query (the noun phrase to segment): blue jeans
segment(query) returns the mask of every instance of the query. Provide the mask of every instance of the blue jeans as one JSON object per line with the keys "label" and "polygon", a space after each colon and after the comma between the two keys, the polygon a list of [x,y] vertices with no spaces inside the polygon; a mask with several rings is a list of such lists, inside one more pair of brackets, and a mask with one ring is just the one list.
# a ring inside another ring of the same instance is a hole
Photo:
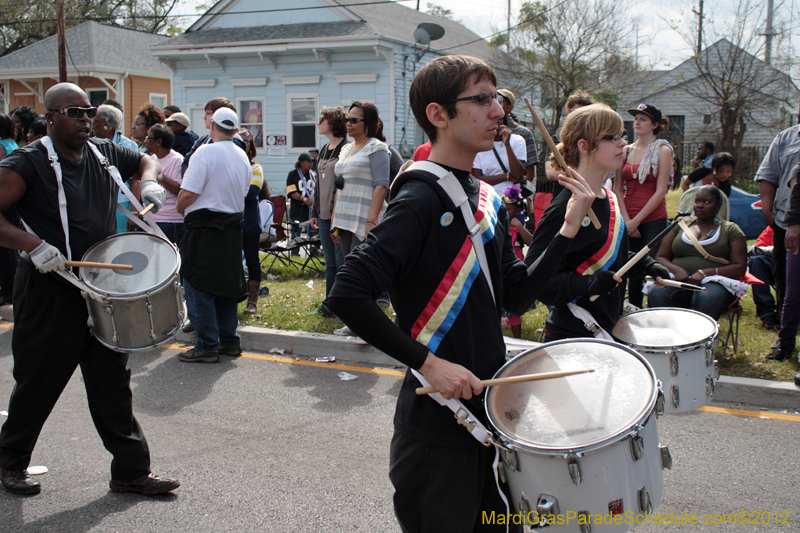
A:
{"label": "blue jeans", "polygon": [[218,353],[219,346],[230,347],[240,347],[240,337],[236,331],[238,325],[237,310],[237,300],[217,297],[199,289],[193,288],[188,279],[184,278],[183,284],[188,317],[196,330],[196,350],[203,352]]}
{"label": "blue jeans", "polygon": [[326,305],[327,297],[333,285],[338,269],[344,264],[344,259],[341,248],[337,245],[333,243],[330,233],[331,225],[331,220],[318,218],[320,240],[322,247],[325,261],[326,279],[325,299],[322,305]]}
{"label": "blue jeans", "polygon": [[172,242],[177,245],[185,233],[185,226],[183,222],[158,222],[157,220],[156,224],[164,233],[167,238]]}
{"label": "blue jeans", "polygon": [[713,282],[702,284],[706,288],[706,292],[693,291],[671,287],[658,288],[654,286],[649,290],[648,298],[649,308],[666,307],[674,307],[694,310],[703,313],[717,321],[726,308],[738,299],[720,284]]}
{"label": "blue jeans", "polygon": [[752,292],[758,318],[763,318],[776,315],[776,303],[770,289],[775,283],[772,271],[772,258],[764,255],[757,255],[748,259],[748,269],[751,274],[765,283],[762,285],[755,284],[751,285]]}
{"label": "blue jeans", "polygon": [[[639,251],[645,246],[662,231],[666,228],[666,219],[659,219],[639,225],[638,229],[641,235],[639,238],[629,238],[629,251],[634,253]],[[639,273],[633,271],[629,273],[628,282],[628,301],[632,304],[638,307],[643,307],[643,295],[642,290],[644,283],[644,272]],[[655,258],[658,249],[658,245],[648,252],[649,257]]]}

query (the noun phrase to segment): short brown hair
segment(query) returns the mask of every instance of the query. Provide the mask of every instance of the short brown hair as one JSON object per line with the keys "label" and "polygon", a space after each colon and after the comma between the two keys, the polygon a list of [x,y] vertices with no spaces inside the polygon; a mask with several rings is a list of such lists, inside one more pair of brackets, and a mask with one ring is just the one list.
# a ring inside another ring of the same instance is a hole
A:
{"label": "short brown hair", "polygon": [[148,129],[156,124],[165,124],[165,117],[162,111],[151,102],[147,102],[140,110],[137,116],[143,116],[145,120]]}
{"label": "short brown hair", "polygon": [[661,120],[661,122],[657,124],[656,128],[652,131],[654,135],[658,135],[665,130],[668,129],[670,121],[668,117],[664,115]]}
{"label": "short brown hair", "polygon": [[[599,142],[604,136],[621,134],[624,126],[623,120],[615,111],[605,104],[594,104],[577,109],[569,114],[560,133],[561,142],[556,146],[569,167],[578,168],[580,161],[580,152],[578,148],[578,141],[582,139],[587,141],[590,155],[595,151]],[[551,157],[551,164],[555,170],[564,170],[557,162],[553,153]]]}
{"label": "short brown hair", "polygon": [[333,136],[339,138],[345,138],[347,135],[345,117],[346,119],[346,113],[343,107],[339,106],[335,108],[324,106],[320,113],[322,117],[328,121],[328,125]]}
{"label": "short brown hair", "polygon": [[427,118],[426,108],[431,103],[436,103],[445,107],[450,118],[456,117],[456,106],[452,102],[466,87],[472,78],[476,75],[478,82],[487,79],[497,86],[497,78],[493,69],[482,60],[474,57],[462,55],[449,55],[435,58],[424,66],[415,77],[412,82],[409,94],[410,104],[416,120],[433,144],[437,140],[437,130]]}
{"label": "short brown hair", "polygon": [[226,107],[236,112],[238,111],[235,106],[228,98],[224,97],[215,97],[208,101],[204,109],[206,111],[214,112],[221,108]]}
{"label": "short brown hair", "polygon": [[582,90],[577,90],[569,96],[566,102],[565,107],[567,109],[574,106],[585,107],[596,103],[592,96],[588,91]]}

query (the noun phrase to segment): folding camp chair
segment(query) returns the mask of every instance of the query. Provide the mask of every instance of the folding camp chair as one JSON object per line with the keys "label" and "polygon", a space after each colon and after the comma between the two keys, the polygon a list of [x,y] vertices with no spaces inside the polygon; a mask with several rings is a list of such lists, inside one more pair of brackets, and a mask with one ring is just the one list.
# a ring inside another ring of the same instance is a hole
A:
{"label": "folding camp chair", "polygon": [[271,227],[276,230],[277,242],[260,243],[260,249],[264,254],[262,261],[262,265],[271,259],[268,267],[266,273],[269,274],[276,261],[286,266],[293,266],[296,264],[291,258],[291,252],[299,249],[300,245],[296,239],[287,239],[286,229],[284,227],[284,221],[286,210],[286,200],[284,196],[277,196],[272,198],[272,203],[274,207],[273,220]]}

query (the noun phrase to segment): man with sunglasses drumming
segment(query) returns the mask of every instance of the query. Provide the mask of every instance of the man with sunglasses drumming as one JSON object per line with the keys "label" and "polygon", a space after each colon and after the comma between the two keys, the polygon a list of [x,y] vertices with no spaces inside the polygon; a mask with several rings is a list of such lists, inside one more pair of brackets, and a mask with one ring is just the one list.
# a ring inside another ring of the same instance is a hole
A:
{"label": "man with sunglasses drumming", "polygon": [[30,478],[26,470],[41,429],[76,368],[80,365],[92,419],[106,449],[113,455],[110,487],[113,491],[153,494],[171,491],[180,485],[176,480],[158,478],[151,473],[148,444],[133,413],[127,354],[111,351],[93,337],[87,325],[88,311],[82,292],[56,273],[65,270],[65,256],[79,260],[89,247],[116,232],[115,208],[118,188],[92,147],[96,148],[120,173],[122,180],[140,178],[142,201],[155,204],[154,212],[164,203],[165,191],[157,184],[161,167],[152,159],[103,139],[92,138],[92,120],[96,113],[84,91],[71,83],[60,83],[47,90],[45,101],[48,135],[7,157],[0,164],[0,212],[13,207],[28,228],[28,232],[16,228],[0,215],[0,245],[22,250],[13,301],[15,327],[12,334],[15,386],[9,402],[7,419],[0,432],[0,463],[3,487],[9,492],[28,495],[40,492],[40,483]]}
{"label": "man with sunglasses drumming", "polygon": [[[505,516],[509,512],[498,489],[492,467],[496,454],[457,422],[451,410],[429,397],[414,394],[423,377],[447,400],[459,398],[476,419],[486,424],[482,403],[483,386],[479,380],[491,378],[504,362],[505,348],[499,321],[503,307],[522,314],[545,286],[580,226],[594,195],[581,177],[561,180],[574,194],[561,231],[549,248],[529,269],[515,257],[504,204],[492,188],[469,174],[476,154],[491,149],[503,111],[496,98],[496,74],[485,62],[469,56],[443,56],[431,61],[419,71],[410,88],[410,103],[416,119],[433,143],[430,157],[396,178],[389,193],[392,198],[383,220],[349,256],[338,273],[328,301],[329,308],[366,341],[409,366],[396,406],[389,475],[396,491],[394,497],[395,512],[404,532],[435,532],[506,531],[505,522],[486,523],[482,518],[493,513]],[[396,327],[373,301],[388,288],[397,317]],[[455,195],[447,194],[438,180],[441,173]],[[478,220],[480,227],[474,242],[468,230]]]}

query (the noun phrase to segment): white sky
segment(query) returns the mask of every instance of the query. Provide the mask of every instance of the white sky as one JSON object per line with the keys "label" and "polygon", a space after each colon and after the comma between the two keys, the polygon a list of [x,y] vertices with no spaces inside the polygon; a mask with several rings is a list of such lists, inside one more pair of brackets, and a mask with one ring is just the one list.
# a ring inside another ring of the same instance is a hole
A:
{"label": "white sky", "polygon": [[[698,0],[627,0],[634,16],[640,17],[639,34],[640,38],[639,55],[639,65],[662,69],[671,68],[686,59],[692,54],[693,46],[688,45],[678,33],[671,29],[667,21],[676,22],[697,17],[691,12],[698,7]],[[508,0],[432,0],[434,4],[452,10],[454,19],[458,20],[481,37],[486,37],[507,27]],[[800,0],[775,0],[776,20],[792,21],[792,45],[800,42]],[[725,18],[730,16],[738,0],[705,0],[704,11],[707,22],[724,23]],[[196,13],[194,6],[202,3],[213,4],[215,0],[182,0],[174,10],[174,14]],[[516,18],[523,0],[511,0],[512,26],[517,23]],[[416,0],[401,2],[411,8],[416,8]],[[427,0],[420,0],[420,10],[427,11]],[[752,0],[759,4],[761,0]],[[621,3],[626,0],[617,0]]]}

